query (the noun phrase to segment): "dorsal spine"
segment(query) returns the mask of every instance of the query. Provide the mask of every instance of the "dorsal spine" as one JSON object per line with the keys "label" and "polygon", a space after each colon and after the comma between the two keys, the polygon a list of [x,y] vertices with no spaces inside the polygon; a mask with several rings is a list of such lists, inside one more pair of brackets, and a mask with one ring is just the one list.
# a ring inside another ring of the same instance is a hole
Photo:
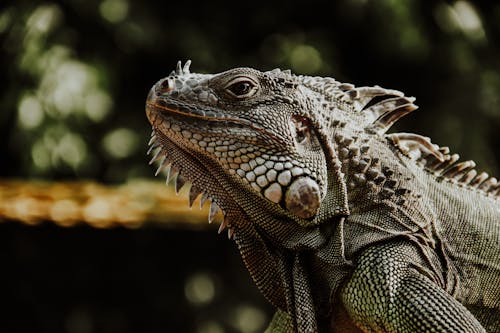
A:
{"label": "dorsal spine", "polygon": [[388,140],[397,147],[400,151],[418,164],[423,166],[424,169],[434,174],[436,177],[448,179],[460,185],[466,186],[480,190],[489,195],[496,197],[500,197],[500,184],[495,177],[490,176],[484,172],[479,173],[474,169],[476,165],[474,161],[465,161],[459,162],[459,154],[449,154],[449,147],[440,147],[431,143],[430,139],[417,134],[407,133],[395,133],[387,135]]}

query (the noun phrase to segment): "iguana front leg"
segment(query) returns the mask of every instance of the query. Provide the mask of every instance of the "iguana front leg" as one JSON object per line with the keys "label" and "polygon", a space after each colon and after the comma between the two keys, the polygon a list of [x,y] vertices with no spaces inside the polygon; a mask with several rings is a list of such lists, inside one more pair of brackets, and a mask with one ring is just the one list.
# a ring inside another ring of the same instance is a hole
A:
{"label": "iguana front leg", "polygon": [[419,258],[422,254],[410,243],[399,242],[380,245],[368,249],[361,254],[357,262],[357,266],[352,276],[343,288],[340,296],[344,305],[352,319],[361,329],[367,332],[485,332],[485,330],[473,315],[461,304],[428,277],[429,270]]}

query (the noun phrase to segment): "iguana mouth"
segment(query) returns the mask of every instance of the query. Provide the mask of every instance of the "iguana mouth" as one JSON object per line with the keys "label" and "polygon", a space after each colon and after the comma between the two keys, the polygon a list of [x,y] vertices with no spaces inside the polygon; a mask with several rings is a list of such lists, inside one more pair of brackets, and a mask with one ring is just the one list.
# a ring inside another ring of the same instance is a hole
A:
{"label": "iguana mouth", "polygon": [[161,114],[167,114],[170,116],[178,115],[185,119],[193,118],[199,120],[199,119],[207,121],[220,122],[228,122],[245,125],[257,129],[255,125],[243,119],[234,118],[230,118],[222,114],[218,114],[214,111],[207,109],[196,108],[186,104],[182,104],[178,102],[168,102],[163,98],[148,98],[146,103],[148,114],[152,113]]}

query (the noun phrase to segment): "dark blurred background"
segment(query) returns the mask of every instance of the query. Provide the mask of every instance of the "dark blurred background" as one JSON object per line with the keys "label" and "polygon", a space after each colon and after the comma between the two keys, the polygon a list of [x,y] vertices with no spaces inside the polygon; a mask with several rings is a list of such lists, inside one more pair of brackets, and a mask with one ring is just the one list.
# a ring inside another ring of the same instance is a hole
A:
{"label": "dark blurred background", "polygon": [[[238,66],[249,66],[265,70],[279,67],[303,74],[329,76],[358,85],[377,85],[400,90],[416,98],[420,109],[399,122],[393,130],[417,132],[432,137],[434,143],[446,145],[466,159],[474,159],[482,170],[500,176],[500,6],[497,2],[390,0],[344,0],[324,2],[256,1],[227,2],[223,1],[185,2],[179,1],[95,0],[17,1],[0,3],[0,178],[7,179],[64,181],[90,179],[106,184],[121,184],[137,179],[152,178],[153,171],[145,155],[150,130],[144,112],[145,97],[152,84],[172,70],[178,60],[193,59],[192,72],[216,72]],[[209,230],[171,229],[152,224],[136,229],[120,228],[97,229],[83,225],[62,229],[49,221],[33,226],[3,219],[0,223],[0,332],[147,332],[250,333],[262,331],[273,311],[253,285],[241,262],[235,244]]]}

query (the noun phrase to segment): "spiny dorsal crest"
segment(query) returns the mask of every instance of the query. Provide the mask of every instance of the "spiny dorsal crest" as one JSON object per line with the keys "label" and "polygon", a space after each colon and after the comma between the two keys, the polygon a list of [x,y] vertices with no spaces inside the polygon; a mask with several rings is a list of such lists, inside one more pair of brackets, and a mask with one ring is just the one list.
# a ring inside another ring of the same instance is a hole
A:
{"label": "spiny dorsal crest", "polygon": [[362,112],[366,120],[367,124],[371,124],[371,130],[376,133],[381,134],[385,133],[397,120],[418,108],[414,103],[415,97],[407,97],[400,91],[382,88],[378,86],[373,87],[362,87],[351,89],[346,92],[353,103],[355,110]]}
{"label": "spiny dorsal crest", "polygon": [[370,132],[374,134],[383,134],[398,120],[402,117],[418,108],[414,103],[415,97],[406,97],[402,92],[377,86],[369,87],[356,87],[351,84],[339,82],[332,78],[324,77],[297,76],[304,86],[323,95],[326,100],[333,102],[339,105],[345,105],[349,111],[360,112],[364,119],[363,126]]}
{"label": "spiny dorsal crest", "polygon": [[404,154],[421,166],[438,177],[445,178],[460,185],[466,186],[480,190],[489,195],[496,197],[500,197],[500,184],[495,177],[491,177],[485,172],[478,173],[475,167],[475,162],[470,160],[459,162],[459,154],[450,154],[448,147],[439,147],[438,145],[431,143],[430,138],[415,134],[409,133],[395,133],[387,136],[390,141]]}

